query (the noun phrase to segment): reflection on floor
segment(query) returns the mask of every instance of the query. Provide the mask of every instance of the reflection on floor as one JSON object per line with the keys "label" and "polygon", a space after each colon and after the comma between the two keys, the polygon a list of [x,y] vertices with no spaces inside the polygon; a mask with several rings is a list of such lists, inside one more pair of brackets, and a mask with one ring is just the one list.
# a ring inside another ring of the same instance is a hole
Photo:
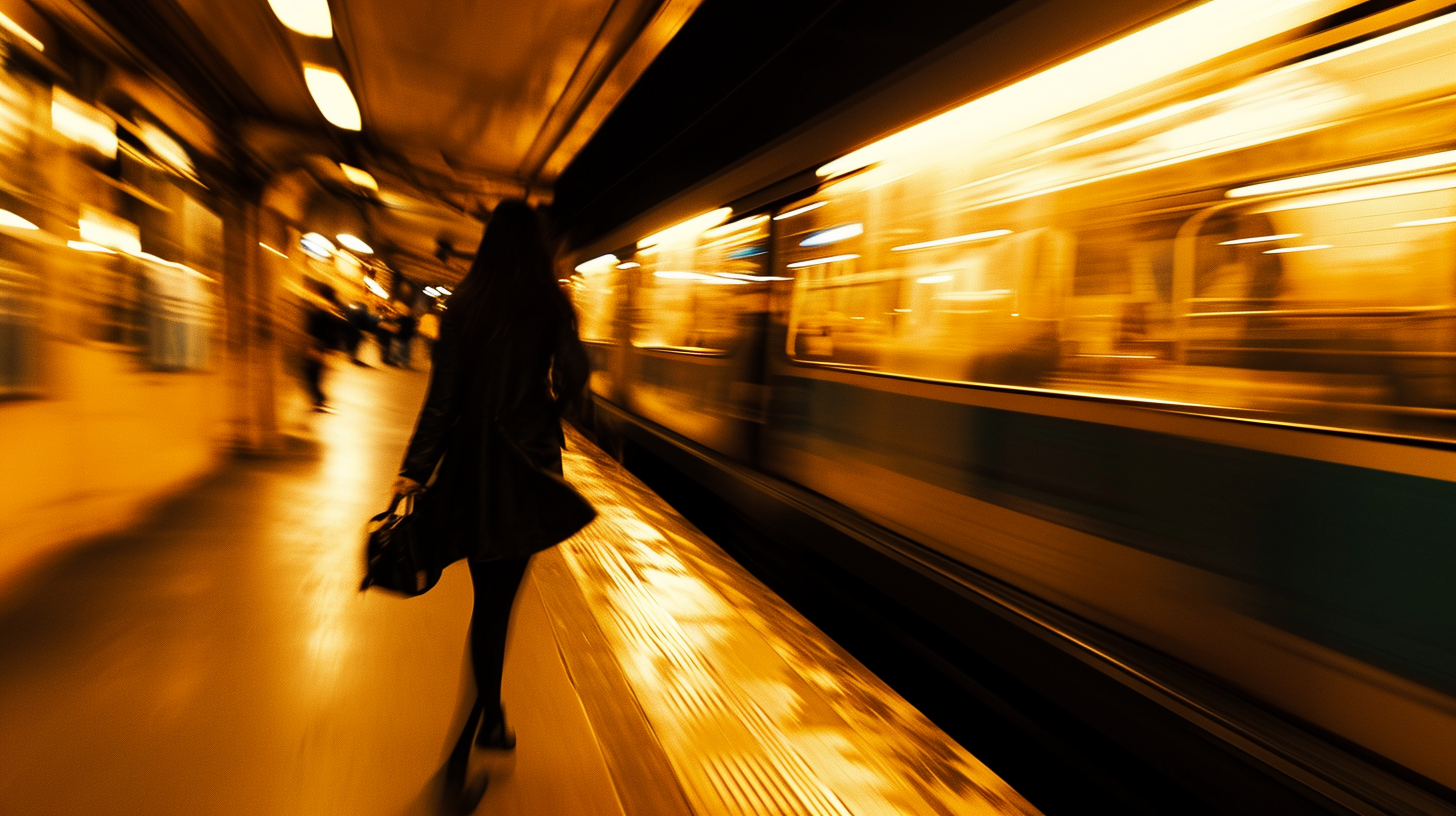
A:
{"label": "reflection on floor", "polygon": [[[133,530],[88,545],[26,578],[0,605],[0,810],[18,813],[422,814],[435,812],[441,765],[471,696],[464,646],[470,599],[468,574],[457,564],[431,593],[412,601],[357,591],[361,523],[382,505],[423,392],[424,374],[343,365],[328,383],[338,413],[310,418],[306,437],[287,458],[237,461]],[[573,435],[567,473],[602,511],[600,519],[569,543],[536,557],[517,606],[505,684],[506,706],[520,739],[514,772],[493,780],[478,813],[508,814],[858,814],[1035,813],[1018,795],[757,582],[617,465]]]}

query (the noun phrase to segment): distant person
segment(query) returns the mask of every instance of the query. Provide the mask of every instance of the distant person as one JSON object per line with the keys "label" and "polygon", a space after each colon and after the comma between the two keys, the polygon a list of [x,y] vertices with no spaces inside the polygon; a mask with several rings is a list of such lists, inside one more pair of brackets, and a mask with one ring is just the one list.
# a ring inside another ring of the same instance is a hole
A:
{"label": "distant person", "polygon": [[382,310],[375,325],[374,332],[379,351],[379,355],[381,363],[388,366],[394,366],[395,362],[393,350],[394,339],[397,331],[397,326],[392,308],[386,305]]}
{"label": "distant person", "polygon": [[365,366],[369,365],[359,357],[359,353],[365,333],[372,332],[374,325],[374,318],[363,304],[355,303],[349,306],[346,314],[348,325],[346,337],[346,349],[354,365]]}
{"label": "distant person", "polygon": [[447,792],[464,811],[472,810],[484,788],[466,790],[466,771],[473,746],[487,751],[511,752],[516,738],[507,725],[499,697],[510,610],[532,554],[557,543],[591,519],[590,507],[562,480],[563,412],[583,398],[588,371],[586,354],[578,337],[573,307],[556,283],[552,255],[537,213],[523,201],[504,201],[494,210],[470,271],[453,296],[450,310],[443,318],[427,394],[395,488],[396,496],[423,492],[417,503],[421,529],[434,531],[432,546],[451,548],[443,563],[467,557],[475,598],[469,638],[478,696],[446,766]]}
{"label": "distant person", "polygon": [[318,283],[314,286],[318,294],[316,298],[309,300],[305,323],[305,331],[308,339],[303,366],[304,381],[315,411],[326,412],[331,410],[323,386],[323,379],[329,353],[342,347],[347,324],[335,290],[327,284]]}
{"label": "distant person", "polygon": [[395,338],[395,361],[398,366],[408,369],[411,367],[412,348],[417,328],[417,320],[411,311],[405,310],[396,321],[397,328]]}

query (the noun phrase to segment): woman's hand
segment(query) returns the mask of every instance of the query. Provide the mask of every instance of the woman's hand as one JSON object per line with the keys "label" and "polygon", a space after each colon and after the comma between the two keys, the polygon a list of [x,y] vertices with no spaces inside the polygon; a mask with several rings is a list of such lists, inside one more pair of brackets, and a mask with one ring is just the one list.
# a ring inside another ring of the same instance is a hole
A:
{"label": "woman's hand", "polygon": [[420,483],[406,476],[400,475],[396,480],[393,489],[395,495],[407,496],[424,491],[424,486]]}

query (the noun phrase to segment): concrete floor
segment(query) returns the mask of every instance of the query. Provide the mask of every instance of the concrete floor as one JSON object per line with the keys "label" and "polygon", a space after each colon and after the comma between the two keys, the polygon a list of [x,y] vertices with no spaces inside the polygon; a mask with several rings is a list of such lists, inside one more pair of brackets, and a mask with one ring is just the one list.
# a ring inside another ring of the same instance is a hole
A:
{"label": "concrete floor", "polygon": [[[339,413],[309,416],[304,439],[286,459],[236,461],[132,530],[84,545],[28,575],[0,599],[0,812],[34,814],[140,813],[391,814],[434,812],[441,765],[472,694],[464,648],[471,591],[463,566],[451,567],[438,587],[417,600],[358,593],[362,525],[383,504],[423,394],[425,374],[337,365],[327,386]],[[506,706],[520,738],[516,770],[493,782],[479,813],[610,814],[622,812],[596,740],[560,659],[536,586],[529,577],[519,601],[507,667]]]}

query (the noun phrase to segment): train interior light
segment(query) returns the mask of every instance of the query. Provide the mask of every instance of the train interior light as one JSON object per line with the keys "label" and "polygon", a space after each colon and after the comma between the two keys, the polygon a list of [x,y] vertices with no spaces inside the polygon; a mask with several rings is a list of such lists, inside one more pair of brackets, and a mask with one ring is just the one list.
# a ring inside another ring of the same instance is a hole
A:
{"label": "train interior light", "polygon": [[270,6],[281,23],[290,30],[306,36],[318,38],[329,38],[333,36],[332,20],[327,0],[268,0]]}
{"label": "train interior light", "polygon": [[362,118],[355,98],[345,78],[335,69],[306,63],[303,70],[307,87],[319,110],[327,121],[344,130],[358,131],[362,129]]}

